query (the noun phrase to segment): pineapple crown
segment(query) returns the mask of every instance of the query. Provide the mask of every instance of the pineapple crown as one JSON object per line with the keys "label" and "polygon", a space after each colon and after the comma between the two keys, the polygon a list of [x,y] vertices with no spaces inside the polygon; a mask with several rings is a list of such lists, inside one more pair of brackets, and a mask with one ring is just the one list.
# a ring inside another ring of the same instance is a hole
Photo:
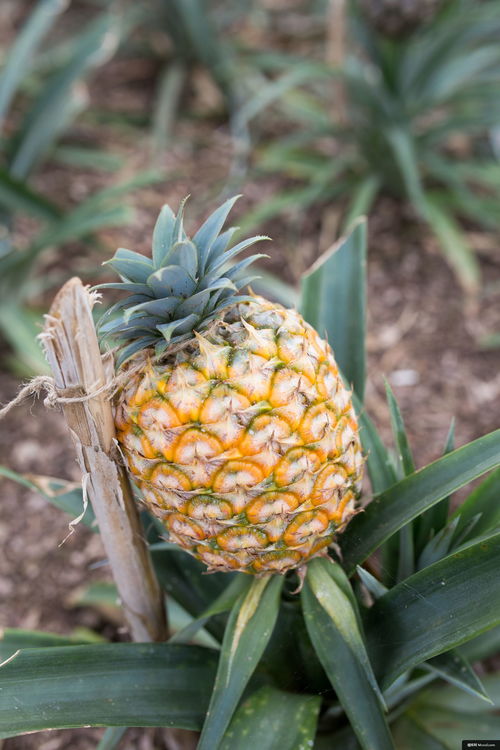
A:
{"label": "pineapple crown", "polygon": [[210,215],[192,238],[187,237],[183,224],[184,198],[176,216],[168,205],[164,205],[154,228],[152,244],[152,259],[123,248],[118,249],[113,258],[105,263],[120,275],[121,282],[101,284],[97,288],[111,288],[128,292],[128,296],[109,308],[99,321],[98,328],[101,339],[110,338],[120,346],[117,367],[135,353],[153,346],[158,357],[171,345],[187,340],[217,317],[225,308],[253,298],[238,294],[255,276],[240,277],[241,272],[265,254],[255,254],[236,263],[230,263],[241,251],[259,241],[270,238],[257,235],[230,246],[236,227],[221,231],[231,209],[240,195],[228,200]]}

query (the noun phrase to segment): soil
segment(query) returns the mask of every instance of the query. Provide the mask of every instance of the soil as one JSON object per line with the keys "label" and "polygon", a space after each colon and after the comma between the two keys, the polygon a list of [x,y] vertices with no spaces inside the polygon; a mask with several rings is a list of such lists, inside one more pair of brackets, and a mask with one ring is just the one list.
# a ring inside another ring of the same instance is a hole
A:
{"label": "soil", "polygon": [[[470,233],[471,242],[479,249],[484,283],[479,300],[467,300],[433,240],[405,207],[390,198],[379,200],[369,224],[368,293],[368,375],[366,407],[388,442],[391,436],[382,376],[389,380],[399,401],[417,463],[420,467],[440,456],[451,419],[456,417],[456,442],[459,446],[499,427],[500,349],[486,350],[479,343],[483,335],[500,330],[500,257],[491,234]],[[107,567],[95,565],[104,558],[99,538],[81,525],[68,537],[68,518],[37,495],[10,481],[1,480],[2,508],[0,523],[0,627],[39,629],[67,635],[84,626],[114,639],[127,637],[94,608],[73,607],[75,592],[93,581],[110,579]],[[64,257],[51,257],[44,271],[57,271],[63,280],[77,272],[87,281],[95,280],[99,262],[119,245],[147,252],[155,216],[164,201],[174,205],[191,190],[196,191],[189,210],[193,225],[204,213],[204,207],[214,206],[224,189],[232,150],[230,135],[219,113],[216,93],[209,104],[212,111],[200,118],[196,109],[202,107],[194,87],[165,154],[155,163],[166,177],[156,184],[132,195],[137,217],[132,225],[99,233],[102,250],[93,250],[76,243],[67,247]],[[78,481],[79,473],[61,414],[37,404],[20,407],[1,423],[0,463],[18,472],[44,474]],[[280,219],[257,229],[273,237],[272,258],[264,267],[291,282],[335,239],[335,207],[322,206],[299,219]],[[150,109],[154,98],[156,67],[123,55],[105,65],[90,87],[90,110],[112,113],[125,117]],[[148,131],[134,126],[123,127],[87,114],[71,132],[71,142],[112,150],[125,158],[124,176],[152,163]],[[37,175],[36,184],[65,206],[116,178],[91,170],[74,170],[49,162]],[[103,730],[49,732],[3,741],[2,750],[86,750],[95,747]],[[276,180],[256,180],[250,175],[237,211],[242,214],[278,187]],[[160,740],[152,731],[131,731],[119,747],[149,750]],[[7,371],[0,376],[0,402],[6,402],[16,394],[20,382]],[[17,228],[20,241],[26,240],[33,228],[21,222]],[[46,310],[51,302],[49,293],[36,302]]]}

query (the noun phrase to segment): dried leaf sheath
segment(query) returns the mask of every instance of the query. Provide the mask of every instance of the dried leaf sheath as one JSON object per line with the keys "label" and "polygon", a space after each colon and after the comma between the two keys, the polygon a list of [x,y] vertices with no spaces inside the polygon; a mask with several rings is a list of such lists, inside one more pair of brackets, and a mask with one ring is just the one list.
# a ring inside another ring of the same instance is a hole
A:
{"label": "dried leaf sheath", "polygon": [[[138,514],[125,470],[111,458],[115,433],[109,394],[102,392],[91,399],[65,404],[63,410],[76,448],[78,461],[83,474],[88,477],[87,488],[100,529],[102,539],[118,589],[132,637],[138,641],[158,641],[166,637],[166,625],[162,596],[154,575],[146,545],[143,539]],[[106,382],[106,375],[99,349],[91,313],[92,298],[78,278],[73,278],[61,289],[50,310],[42,337],[43,343],[59,394],[65,396],[85,396],[99,390]]]}

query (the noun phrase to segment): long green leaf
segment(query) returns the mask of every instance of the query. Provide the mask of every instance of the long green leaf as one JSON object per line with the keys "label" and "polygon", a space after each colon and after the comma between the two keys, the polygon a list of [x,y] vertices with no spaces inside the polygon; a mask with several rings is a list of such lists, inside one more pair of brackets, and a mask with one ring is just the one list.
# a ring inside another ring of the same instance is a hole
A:
{"label": "long green leaf", "polygon": [[481,681],[465,658],[458,649],[454,649],[434,657],[426,662],[423,666],[444,679],[451,684],[455,685],[466,692],[491,704],[490,700]]}
{"label": "long green leaf", "polygon": [[195,730],[200,728],[204,718],[215,673],[216,652],[201,647],[164,644],[114,643],[110,644],[22,650],[0,667],[0,681],[2,688],[2,699],[0,703],[0,739],[26,732],[47,729],[87,726],[169,726]]}
{"label": "long green leaf", "polygon": [[111,206],[104,205],[98,210],[90,212],[82,210],[84,203],[76,209],[50,225],[40,235],[29,249],[27,253],[27,259],[31,264],[42,249],[59,245],[69,241],[76,241],[104,227],[120,226],[129,223],[133,217],[129,207],[123,205]]}
{"label": "long green leaf", "polygon": [[[479,679],[467,660],[462,650],[454,649],[431,659],[422,665],[423,668],[442,677],[451,683],[457,685],[467,692],[485,699],[489,700]],[[357,572],[361,580],[373,597],[375,601],[387,593],[388,589],[384,586],[366,570],[358,566]],[[401,691],[397,686],[397,681],[389,689],[389,694],[394,691],[396,699],[402,700]]]}
{"label": "long green leaf", "polygon": [[280,575],[264,578],[254,578],[251,587],[236,603],[231,612],[225,633],[213,692],[199,744],[197,750],[213,750],[217,748],[230,722],[242,694],[263,653],[271,635],[278,615],[280,594],[284,579]]}
{"label": "long green leaf", "polygon": [[[415,524],[415,540],[416,558],[418,559],[424,548],[435,535],[447,525],[450,501],[449,495],[417,518]],[[443,452],[443,456],[451,453],[455,448],[455,419],[453,418],[446,438]]]}
{"label": "long green leaf", "polygon": [[185,85],[187,72],[185,64],[180,60],[169,61],[160,78],[158,88],[153,115],[152,138],[152,159],[160,158],[169,144],[177,115],[180,101]]}
{"label": "long green leaf", "polygon": [[430,538],[428,542],[423,549],[417,560],[417,570],[423,569],[445,557],[451,553],[453,547],[452,543],[453,535],[457,523],[452,521]]}
{"label": "long green leaf", "polygon": [[75,241],[104,227],[117,226],[128,223],[133,218],[133,214],[128,206],[124,205],[120,199],[126,194],[138,188],[152,184],[158,181],[160,177],[158,172],[153,170],[146,170],[137,174],[131,179],[96,192],[70,212],[61,217],[59,221],[53,222],[45,229],[26,252],[25,266],[29,267],[40,252],[45,248],[58,245],[68,241]]}
{"label": "long green leaf", "polygon": [[[453,542],[459,539],[462,541],[483,534],[500,526],[500,468],[493,472],[477,487],[472,492],[462,505],[458,507],[452,516],[452,519],[457,519],[457,523],[453,537]],[[467,532],[467,526],[471,527]]]}
{"label": "long green leaf", "polygon": [[362,443],[363,451],[365,455],[373,493],[378,494],[395,484],[397,480],[394,467],[389,454],[382,441],[372,421],[367,414],[354,392],[353,397],[354,407],[359,419],[360,437]]}
{"label": "long green leaf", "polygon": [[57,145],[51,153],[51,158],[55,161],[74,168],[109,172],[113,173],[124,167],[126,163],[126,159],[117,153],[102,149],[82,147],[70,145]]}
{"label": "long green leaf", "polygon": [[165,5],[168,30],[174,41],[178,58],[190,61],[195,58],[211,73],[215,81],[229,100],[230,105],[234,96],[233,87],[233,67],[229,49],[220,39],[213,21],[213,16],[201,0],[173,0]]}
{"label": "long green leaf", "polygon": [[479,286],[480,280],[479,264],[461,229],[451,214],[447,212],[438,200],[434,199],[432,195],[427,194],[426,201],[425,216],[437,238],[449,263],[455,271],[465,290],[472,292],[476,292]]}
{"label": "long green leaf", "polygon": [[500,552],[500,533],[468,547],[415,574],[378,599],[367,615],[366,628],[372,661],[383,686],[387,687],[404,671],[439,654],[456,647],[500,623],[500,578],[498,574],[498,563]]}
{"label": "long green leaf", "polygon": [[332,565],[323,560],[313,560],[308,566],[307,576],[301,594],[303,610],[307,628],[316,652],[345,711],[360,743],[365,750],[389,750],[393,745],[385,718],[379,690],[373,675],[351,598],[347,596],[344,588],[335,583],[326,566]]}
{"label": "long green leaf", "polygon": [[66,3],[62,0],[39,0],[21,31],[17,36],[10,50],[0,78],[0,125],[7,112],[8,108],[21,80],[29,68],[36,50],[43,37],[47,32],[58,14],[65,9]]}
{"label": "long green leaf", "polygon": [[456,687],[452,686],[437,686],[428,688],[420,694],[417,700],[419,704],[423,705],[434,706],[439,709],[448,710],[460,713],[468,713],[475,715],[493,712],[500,710],[500,674],[498,671],[491,673],[485,674],[483,678],[484,685],[487,692],[491,699],[491,703],[486,703],[478,697],[468,695]]}
{"label": "long green leaf", "polygon": [[291,89],[312,79],[316,79],[320,76],[330,76],[330,73],[321,64],[308,62],[302,64],[287,70],[284,74],[259,88],[256,94],[247,100],[237,113],[237,120],[236,127],[240,128],[243,123],[247,123],[263,110],[276,101],[280,99]]}
{"label": "long green leaf", "polygon": [[316,731],[317,719],[321,703],[320,696],[292,694],[269,686],[264,686],[242,703],[235,715],[220,745],[220,750],[247,750],[253,747],[263,750],[285,750],[303,750],[312,747]]}
{"label": "long green leaf", "polygon": [[305,186],[285,190],[277,193],[269,199],[260,203],[253,209],[247,212],[240,222],[239,236],[257,226],[261,226],[266,221],[270,220],[285,211],[303,212],[311,205],[318,201],[334,197],[341,192],[338,186],[330,186],[332,175],[325,172],[321,179]]}
{"label": "long green leaf", "polygon": [[415,145],[411,134],[408,130],[401,128],[390,128],[387,134],[387,140],[393,152],[394,158],[400,170],[402,181],[406,189],[407,195],[412,202],[417,212],[424,215],[425,211],[425,200],[419,170],[418,156],[416,152]]}
{"label": "long green leaf", "polygon": [[301,298],[300,309],[305,318],[322,336],[326,335],[335,355],[338,364],[348,382],[353,385],[354,390],[362,403],[364,393],[365,377],[365,298],[366,272],[366,222],[361,219],[353,227],[349,236],[340,240],[334,248],[321,257],[303,277],[301,283]]}
{"label": "long green leaf", "polygon": [[[400,529],[398,538],[392,536],[384,546],[382,551],[383,567],[386,581],[403,580],[413,573],[415,568],[413,524],[410,522]],[[396,450],[398,478],[401,479],[415,472],[415,466],[404,423],[399,406],[389,383],[385,381],[386,392],[391,421],[392,431]]]}
{"label": "long green leaf", "polygon": [[398,465],[400,468],[400,478],[412,474],[415,470],[415,466],[404,423],[399,406],[388,381],[385,381],[385,385],[393,435],[397,451]]}
{"label": "long green leaf", "polygon": [[[101,14],[77,40],[71,60],[49,81],[32,108],[27,114],[20,132],[16,137],[17,147],[12,158],[9,171],[16,177],[26,177],[45,149],[49,146],[60,131],[62,123],[70,112],[68,106],[72,98],[72,88],[75,83],[97,60],[102,61],[102,51],[105,37],[109,33],[111,16],[106,12]],[[107,44],[107,55],[112,49],[112,45]]]}
{"label": "long green leaf", "polygon": [[405,524],[451,493],[500,464],[500,430],[497,430],[450,453],[394,485],[377,497],[366,507],[364,512],[355,517],[350,523],[340,539],[345,569],[353,573],[356,565],[361,563],[381,544]]}
{"label": "long green leaf", "polygon": [[157,169],[147,169],[136,173],[129,179],[115,183],[108,187],[102,189],[93,193],[75,208],[72,214],[75,217],[88,217],[98,212],[104,207],[119,204],[121,199],[126,195],[134,190],[157,183],[163,178]]}

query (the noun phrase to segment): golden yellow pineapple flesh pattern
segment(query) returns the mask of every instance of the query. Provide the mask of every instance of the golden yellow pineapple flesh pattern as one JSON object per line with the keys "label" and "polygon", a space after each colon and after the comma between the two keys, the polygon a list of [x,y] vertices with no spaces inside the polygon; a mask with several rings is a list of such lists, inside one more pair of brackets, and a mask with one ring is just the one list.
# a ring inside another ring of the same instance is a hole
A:
{"label": "golden yellow pineapple flesh pattern", "polygon": [[130,379],[118,398],[116,412],[118,435],[131,471],[143,493],[146,504],[164,522],[169,538],[204,562],[210,570],[239,570],[251,573],[286,572],[322,552],[353,514],[363,463],[357,425],[350,396],[342,382],[330,348],[298,314],[257,297],[254,302],[239,304],[209,331],[157,365],[144,353],[129,363]]}

